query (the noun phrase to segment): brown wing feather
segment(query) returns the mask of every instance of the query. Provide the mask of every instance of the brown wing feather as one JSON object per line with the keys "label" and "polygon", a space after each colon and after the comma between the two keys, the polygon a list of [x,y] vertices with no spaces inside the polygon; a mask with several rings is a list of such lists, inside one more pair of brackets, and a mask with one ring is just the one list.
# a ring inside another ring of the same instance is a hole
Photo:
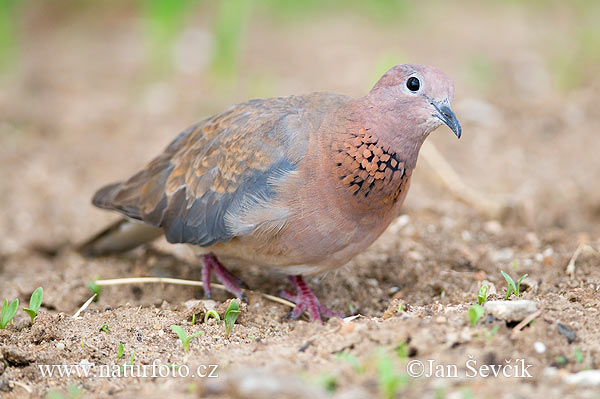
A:
{"label": "brown wing feather", "polygon": [[130,217],[164,229],[169,242],[184,242],[206,246],[231,239],[236,233],[228,228],[225,217],[228,211],[242,203],[246,209],[254,205],[261,206],[276,194],[272,179],[293,171],[305,153],[309,134],[317,129],[323,115],[319,113],[322,104],[326,104],[333,99],[346,101],[346,97],[327,94],[318,94],[313,96],[278,98],[263,100],[254,100],[233,107],[186,130],[145,168],[123,183],[110,185],[98,191],[92,203],[102,208],[117,210]]}

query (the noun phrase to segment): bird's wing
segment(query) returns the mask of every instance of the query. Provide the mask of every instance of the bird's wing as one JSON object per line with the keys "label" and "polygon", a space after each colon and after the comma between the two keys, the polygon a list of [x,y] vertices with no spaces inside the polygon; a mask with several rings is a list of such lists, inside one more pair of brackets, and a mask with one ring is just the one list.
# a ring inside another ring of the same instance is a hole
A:
{"label": "bird's wing", "polygon": [[[330,103],[324,94],[316,97],[294,97],[254,100],[235,106],[184,131],[156,158],[143,169],[125,182],[104,187],[96,193],[93,202],[96,206],[120,211],[127,216],[164,229],[167,240],[173,243],[189,243],[205,246],[227,241],[236,236],[249,233],[263,221],[284,217],[285,211],[268,207],[281,179],[295,170],[305,153],[310,134],[318,128],[325,108],[318,105]],[[242,219],[252,213],[251,221]]]}

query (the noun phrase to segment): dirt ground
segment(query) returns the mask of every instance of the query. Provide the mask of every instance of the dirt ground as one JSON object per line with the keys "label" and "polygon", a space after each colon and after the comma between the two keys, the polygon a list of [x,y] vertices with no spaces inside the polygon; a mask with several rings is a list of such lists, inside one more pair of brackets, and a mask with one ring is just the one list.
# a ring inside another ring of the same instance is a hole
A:
{"label": "dirt ground", "polygon": [[[16,71],[0,77],[0,298],[18,298],[24,307],[36,286],[44,289],[43,307],[33,326],[21,310],[0,337],[0,398],[155,397],[190,398],[370,398],[374,397],[467,398],[600,398],[600,380],[576,380],[577,372],[600,369],[600,200],[599,79],[591,66],[579,65],[566,90],[556,87],[552,59],[567,48],[582,25],[582,15],[565,4],[525,8],[468,2],[434,2],[416,6],[396,24],[349,12],[331,13],[289,23],[257,12],[247,27],[237,82],[227,85],[214,84],[206,66],[211,43],[210,18],[199,12],[176,42],[174,71],[156,80],[145,75],[146,44],[140,34],[140,24],[130,8],[109,3],[83,15],[55,11],[49,6],[30,6],[20,23],[21,56]],[[380,64],[392,61],[434,64],[456,79],[454,110],[464,126],[460,142],[444,127],[429,138],[466,185],[504,205],[500,212],[485,213],[479,203],[467,203],[441,183],[439,171],[421,157],[403,213],[373,246],[338,271],[308,280],[321,300],[336,311],[361,315],[353,319],[332,319],[323,324],[283,320],[290,308],[260,296],[287,288],[285,277],[266,269],[229,267],[253,288],[230,337],[216,320],[204,321],[204,308],[214,305],[222,316],[231,296],[215,289],[214,302],[201,302],[202,288],[154,283],[105,287],[99,297],[76,319],[71,317],[92,294],[86,283],[95,279],[148,276],[201,280],[199,264],[188,248],[159,241],[121,256],[86,260],[73,250],[76,244],[119,217],[93,208],[89,200],[97,187],[130,176],[187,126],[235,102],[250,98],[325,90],[360,95],[373,84]],[[467,314],[484,279],[495,291],[489,299],[503,300],[506,286],[501,269],[516,278],[528,273],[519,299],[533,300],[541,313],[527,325],[486,316],[472,326]],[[113,366],[131,362],[135,366],[164,364],[163,373],[217,364],[216,377],[47,377],[38,366],[58,364]],[[517,365],[522,359],[532,377],[468,377],[468,365]],[[413,377],[408,374],[415,361],[444,366],[445,375]],[[203,331],[186,353],[170,326],[178,323],[189,333]],[[581,252],[571,276],[565,270],[578,245],[586,244],[594,250]],[[123,343],[123,358],[117,358],[119,343]],[[457,378],[452,377],[451,365],[457,365]]]}

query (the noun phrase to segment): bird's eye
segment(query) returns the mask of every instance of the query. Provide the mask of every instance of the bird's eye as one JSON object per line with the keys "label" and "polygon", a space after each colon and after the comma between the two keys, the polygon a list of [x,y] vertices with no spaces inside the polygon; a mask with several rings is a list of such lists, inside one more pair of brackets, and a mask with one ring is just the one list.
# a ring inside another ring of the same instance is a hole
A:
{"label": "bird's eye", "polygon": [[417,92],[418,91],[420,87],[420,83],[419,79],[413,76],[414,77],[411,77],[407,80],[406,85],[409,90],[413,92]]}

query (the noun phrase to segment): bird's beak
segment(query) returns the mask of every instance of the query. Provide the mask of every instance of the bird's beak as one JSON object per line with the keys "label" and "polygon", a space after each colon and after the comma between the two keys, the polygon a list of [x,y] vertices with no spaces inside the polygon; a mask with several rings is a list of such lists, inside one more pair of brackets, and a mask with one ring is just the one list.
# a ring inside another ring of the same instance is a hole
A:
{"label": "bird's beak", "polygon": [[432,103],[437,112],[436,116],[450,128],[454,132],[456,136],[460,139],[462,130],[459,122],[449,105],[445,103]]}

